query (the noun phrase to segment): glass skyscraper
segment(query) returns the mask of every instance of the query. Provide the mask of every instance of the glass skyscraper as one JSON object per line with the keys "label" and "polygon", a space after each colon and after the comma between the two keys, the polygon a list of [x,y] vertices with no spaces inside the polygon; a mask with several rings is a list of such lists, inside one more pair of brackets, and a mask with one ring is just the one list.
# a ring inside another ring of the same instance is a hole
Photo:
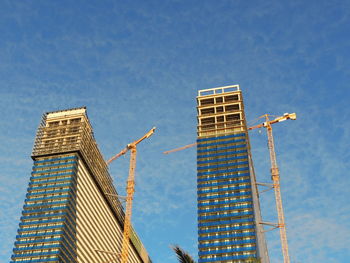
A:
{"label": "glass skyscraper", "polygon": [[261,224],[260,207],[253,166],[251,158],[248,134],[242,95],[238,85],[230,86],[199,91],[197,99],[198,123],[197,136],[197,182],[198,216],[198,250],[200,263],[209,262],[223,263],[236,262],[246,262],[250,259],[257,259],[264,263],[269,262],[265,240]]}
{"label": "glass skyscraper", "polygon": [[[11,263],[35,263],[43,262],[72,263],[119,262],[123,232],[124,212],[109,174],[107,166],[97,146],[85,108],[74,109],[45,113],[38,130],[32,156],[34,163],[29,184],[13,252]],[[146,263],[151,262],[145,249],[134,231],[132,229],[129,251],[129,262]]]}

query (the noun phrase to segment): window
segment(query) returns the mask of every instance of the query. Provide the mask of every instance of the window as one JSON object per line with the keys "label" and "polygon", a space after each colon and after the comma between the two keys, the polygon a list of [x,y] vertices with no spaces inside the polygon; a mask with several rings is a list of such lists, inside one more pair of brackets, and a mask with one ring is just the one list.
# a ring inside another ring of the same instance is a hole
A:
{"label": "window", "polygon": [[207,105],[214,104],[214,98],[209,98],[211,99],[204,99],[200,101],[200,105]]}
{"label": "window", "polygon": [[47,123],[49,124],[49,127],[55,127],[59,125],[59,121],[54,121],[56,122],[51,122]]}
{"label": "window", "polygon": [[226,115],[226,121],[240,120],[240,114],[232,114],[230,115]]}
{"label": "window", "polygon": [[216,103],[222,103],[223,102],[223,98],[221,97],[217,97],[216,99]]}
{"label": "window", "polygon": [[224,116],[218,116],[217,118],[217,122],[224,122]]}
{"label": "window", "polygon": [[225,106],[225,111],[227,112],[228,111],[232,111],[239,110],[240,106],[239,108],[239,104],[235,104],[231,105]]}
{"label": "window", "polygon": [[240,100],[239,99],[238,95],[237,94],[235,95],[225,96],[225,102],[236,101]]}
{"label": "window", "polygon": [[202,115],[209,114],[214,114],[214,108],[207,108],[205,109],[201,109],[201,113]]}
{"label": "window", "polygon": [[215,118],[213,117],[209,117],[211,118],[205,118],[201,119],[201,124],[211,124],[215,123]]}
{"label": "window", "polygon": [[219,113],[223,112],[223,107],[216,107],[216,112]]}

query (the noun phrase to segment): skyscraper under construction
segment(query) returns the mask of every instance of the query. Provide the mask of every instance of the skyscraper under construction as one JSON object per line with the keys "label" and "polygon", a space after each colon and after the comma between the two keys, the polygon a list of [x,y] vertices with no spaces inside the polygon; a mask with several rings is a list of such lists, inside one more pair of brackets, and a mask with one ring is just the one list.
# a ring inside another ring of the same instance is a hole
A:
{"label": "skyscraper under construction", "polygon": [[[11,262],[31,263],[42,262],[72,263],[119,262],[123,233],[124,215],[123,207],[119,201],[105,162],[97,146],[85,107],[73,109],[46,113],[38,130],[32,155],[34,164],[16,239]],[[132,229],[129,251],[129,262],[136,263],[150,263],[151,261],[145,249],[134,231]]]}
{"label": "skyscraper under construction", "polygon": [[198,251],[200,263],[209,262],[245,262],[249,259],[258,259],[264,263],[269,262],[265,239],[262,230],[260,208],[255,176],[251,157],[247,126],[245,116],[242,95],[238,85],[202,90],[198,91],[197,104],[198,117],[197,140],[197,185],[198,207]]}

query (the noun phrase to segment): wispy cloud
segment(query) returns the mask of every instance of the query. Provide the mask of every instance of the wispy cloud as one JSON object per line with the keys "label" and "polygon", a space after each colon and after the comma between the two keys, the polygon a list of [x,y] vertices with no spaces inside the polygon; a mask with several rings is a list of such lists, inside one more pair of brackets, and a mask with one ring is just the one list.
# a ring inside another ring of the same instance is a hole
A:
{"label": "wispy cloud", "polygon": [[[298,113],[298,121],[279,124],[274,129],[278,159],[281,170],[282,196],[284,202],[292,260],[298,262],[342,262],[350,256],[344,246],[349,230],[349,180],[347,179],[350,135],[348,121],[348,45],[349,4],[344,1],[320,1],[284,3],[277,1],[234,2],[230,1],[203,1],[199,4],[191,1],[141,2],[126,3],[109,1],[67,3],[63,5],[52,2],[17,2],[5,1],[0,16],[2,39],[0,46],[0,111],[2,115],[0,122],[1,157],[0,216],[2,241],[0,258],[5,262],[9,260],[31,167],[30,154],[36,129],[43,112],[59,109],[86,105],[98,143],[105,158],[112,156],[131,141],[141,136],[154,125],[158,128],[154,136],[140,145],[137,160],[137,181],[133,222],[155,262],[177,262],[168,244],[178,243],[196,256],[196,192],[195,149],[190,149],[164,157],[161,152],[194,142],[196,135],[196,96],[199,89],[239,83],[244,93],[247,118],[252,119],[265,113],[283,114],[286,110]],[[270,181],[268,155],[265,136],[252,132],[251,137],[257,176],[260,181]],[[113,163],[110,168],[119,192],[123,193],[128,169],[128,156]],[[262,195],[263,218],[276,219],[273,192]],[[272,262],[281,262],[278,231],[267,234]]]}

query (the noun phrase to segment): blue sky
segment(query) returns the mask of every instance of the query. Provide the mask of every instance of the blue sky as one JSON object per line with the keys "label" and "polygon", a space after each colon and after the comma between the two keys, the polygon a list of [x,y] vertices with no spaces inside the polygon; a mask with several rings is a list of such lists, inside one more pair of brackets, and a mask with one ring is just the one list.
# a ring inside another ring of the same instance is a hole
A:
{"label": "blue sky", "polygon": [[[265,113],[279,115],[285,112],[296,112],[299,120],[285,122],[274,126],[278,162],[281,170],[281,184],[292,263],[328,262],[348,262],[350,229],[350,195],[349,164],[350,132],[349,117],[350,39],[350,1],[287,1],[283,0],[259,1],[224,0],[214,1],[122,1],[116,0],[76,1],[20,1],[0,0],[0,167],[0,262],[9,262],[30,175],[32,163],[30,156],[37,127],[44,112],[74,107],[87,106],[97,142],[106,159],[118,152],[128,143],[141,136],[153,126],[158,126],[155,135],[140,145],[137,160],[137,185],[132,220],[154,263],[177,262],[169,245],[178,243],[196,258],[196,153],[194,148],[167,156],[162,155],[163,151],[194,142],[196,138],[196,98],[198,90],[239,83],[244,95],[247,120],[252,120]],[[265,132],[251,131],[252,150],[258,181],[269,181],[269,164]],[[127,157],[114,162],[109,168],[119,192],[124,192],[128,163]],[[272,263],[282,262],[278,230],[266,234]],[[268,192],[262,198],[263,217],[267,222],[276,220],[273,192]]]}

